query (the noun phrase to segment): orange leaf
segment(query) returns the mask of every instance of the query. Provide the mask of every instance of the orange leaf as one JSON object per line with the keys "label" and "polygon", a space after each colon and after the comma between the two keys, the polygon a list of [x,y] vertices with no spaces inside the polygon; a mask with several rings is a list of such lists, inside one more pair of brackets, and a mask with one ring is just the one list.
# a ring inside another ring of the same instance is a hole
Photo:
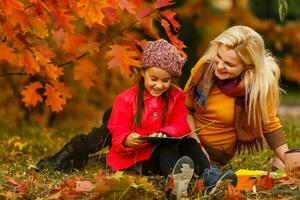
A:
{"label": "orange leaf", "polygon": [[225,194],[222,200],[245,200],[245,199],[241,194],[240,192],[235,189],[235,187],[230,184],[228,187],[228,188],[225,192]]}
{"label": "orange leaf", "polygon": [[138,55],[135,51],[131,50],[129,46],[123,46],[115,44],[110,46],[111,50],[107,52],[106,51],[105,58],[112,58],[109,62],[108,64],[109,68],[119,67],[121,71],[122,74],[125,74],[129,75],[130,73],[130,66],[136,66],[136,67],[140,65],[140,61],[139,61],[135,59],[139,56]]}
{"label": "orange leaf", "polygon": [[0,61],[3,60],[5,60],[11,63],[12,63],[16,60],[16,56],[13,52],[13,49],[9,47],[7,47],[5,43],[0,43]]}
{"label": "orange leaf", "polygon": [[75,66],[74,71],[74,79],[80,81],[81,84],[87,89],[91,88],[90,87],[94,86],[94,81],[98,80],[97,79],[97,77],[95,73],[96,72],[96,68],[92,62],[87,59],[82,60],[79,64]]}
{"label": "orange leaf", "polygon": [[62,48],[67,52],[71,52],[71,53],[76,51],[81,44],[85,42],[87,38],[83,35],[68,35],[70,36],[65,36],[64,41],[63,47]]}
{"label": "orange leaf", "polygon": [[95,187],[94,184],[89,181],[76,181],[76,184],[75,191],[82,192],[91,192],[94,188]]}
{"label": "orange leaf", "polygon": [[62,105],[66,104],[66,100],[65,99],[59,91],[57,91],[57,89],[52,86],[48,84],[46,84],[45,91],[45,96],[47,97],[46,101],[46,105],[49,106],[50,106],[51,110],[55,112],[58,112],[63,110]]}
{"label": "orange leaf", "polygon": [[66,101],[67,98],[71,99],[72,97],[70,89],[67,87],[66,87],[64,83],[56,81],[51,81],[51,83],[56,89],[61,95],[62,93],[62,99],[63,97]]}
{"label": "orange leaf", "polygon": [[46,64],[44,68],[43,69],[44,75],[49,77],[55,80],[60,76],[63,75],[63,68],[61,67],[57,67],[56,65],[52,64]]}
{"label": "orange leaf", "polygon": [[54,15],[56,19],[55,21],[57,24],[57,26],[62,28],[68,32],[73,32],[74,30],[74,25],[70,23],[75,20],[75,17],[72,15],[67,14],[68,11],[64,9],[55,9],[53,12]]}
{"label": "orange leaf", "polygon": [[159,36],[158,30],[154,28],[156,27],[153,26],[153,18],[151,17],[146,18],[143,22],[143,24],[142,24],[147,33],[152,37],[156,39],[157,39],[161,38]]}
{"label": "orange leaf", "polygon": [[35,59],[30,51],[26,49],[24,49],[21,54],[20,63],[20,65],[24,65],[24,69],[27,73],[32,74],[36,74],[34,73],[40,72],[40,66],[36,63]]}
{"label": "orange leaf", "polygon": [[103,24],[103,21],[104,15],[102,11],[102,8],[107,7],[107,5],[106,0],[80,0],[77,4],[77,9],[78,15],[84,19],[87,25],[87,26],[91,27],[94,23]]}
{"label": "orange leaf", "polygon": [[103,8],[102,11],[103,12],[105,16],[103,20],[103,23],[106,24],[111,24],[120,22],[120,16],[118,14],[116,9],[111,7],[105,7],[107,8]]}
{"label": "orange leaf", "polygon": [[155,8],[160,8],[169,6],[174,4],[176,3],[171,0],[156,0],[155,3]]}
{"label": "orange leaf", "polygon": [[3,23],[3,25],[2,30],[9,39],[11,39],[15,36],[15,32],[13,26],[7,21]]}
{"label": "orange leaf", "polygon": [[175,20],[174,17],[176,14],[176,13],[169,10],[165,10],[167,11],[163,11],[162,14],[164,15],[174,28],[175,31],[178,31],[179,30],[181,26],[178,22],[178,21]]}
{"label": "orange leaf", "polygon": [[15,10],[24,10],[24,4],[16,0],[1,0],[0,2],[0,6],[3,10],[6,16],[8,16],[12,14]]}
{"label": "orange leaf", "polygon": [[40,94],[37,93],[37,89],[43,88],[41,82],[37,81],[37,82],[32,83],[24,88],[21,93],[23,96],[22,100],[25,104],[26,108],[27,107],[31,105],[36,106],[36,105],[38,102],[42,102],[42,98]]}

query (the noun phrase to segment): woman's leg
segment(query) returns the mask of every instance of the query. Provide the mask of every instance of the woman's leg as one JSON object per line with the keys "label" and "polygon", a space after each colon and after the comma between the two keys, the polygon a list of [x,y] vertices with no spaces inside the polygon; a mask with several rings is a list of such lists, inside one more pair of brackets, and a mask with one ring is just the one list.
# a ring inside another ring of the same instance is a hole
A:
{"label": "woman's leg", "polygon": [[180,152],[180,156],[184,156],[185,155],[189,157],[193,160],[194,164],[195,172],[198,176],[201,176],[203,174],[204,170],[210,167],[210,165],[209,161],[204,153],[196,140],[192,138],[185,138],[178,144],[179,152]]}
{"label": "woman's leg", "polygon": [[73,168],[82,169],[88,161],[88,155],[96,152],[103,148],[111,146],[111,139],[112,137],[107,127],[107,126],[111,112],[111,108],[104,113],[103,117],[103,121],[102,125],[98,128],[94,128],[87,134],[82,134],[74,136],[60,151],[53,156],[45,159],[40,160],[36,166],[40,169],[50,168],[54,170],[59,170],[67,168]]}

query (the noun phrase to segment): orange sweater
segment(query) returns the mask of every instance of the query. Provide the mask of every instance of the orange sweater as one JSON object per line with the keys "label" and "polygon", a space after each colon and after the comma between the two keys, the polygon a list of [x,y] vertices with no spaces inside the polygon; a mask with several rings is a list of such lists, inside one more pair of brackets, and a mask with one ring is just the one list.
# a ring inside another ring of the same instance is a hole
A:
{"label": "orange sweater", "polygon": [[[201,109],[201,111],[193,98],[188,94],[186,100],[186,105],[195,112],[193,114],[196,128],[206,124],[211,121],[215,120],[217,122],[200,131],[198,134],[199,139],[215,149],[226,152],[233,155],[236,142],[236,134],[234,124],[234,98],[226,95],[222,93],[216,84],[214,84],[211,89],[208,95],[207,100],[207,110]],[[280,120],[276,115],[276,111],[271,109],[270,105],[269,114],[269,123],[263,126],[263,133],[265,134],[272,133],[277,130],[281,128]],[[188,93],[188,86],[190,81],[189,79],[184,90]],[[202,58],[197,64],[195,68],[201,63]],[[197,70],[192,70],[192,75],[195,71]]]}

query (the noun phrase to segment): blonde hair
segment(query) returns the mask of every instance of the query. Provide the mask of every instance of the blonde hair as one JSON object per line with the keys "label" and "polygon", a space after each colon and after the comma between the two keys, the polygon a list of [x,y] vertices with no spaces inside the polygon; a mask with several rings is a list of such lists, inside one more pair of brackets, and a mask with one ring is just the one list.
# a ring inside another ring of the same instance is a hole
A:
{"label": "blonde hair", "polygon": [[[204,55],[209,61],[213,61],[219,47],[222,44],[231,49],[235,50],[244,65],[245,71],[241,74],[245,84],[245,87],[248,116],[248,123],[250,123],[250,118],[253,117],[255,123],[258,115],[262,115],[260,117],[262,120],[263,124],[268,123],[268,107],[270,106],[276,112],[279,102],[280,86],[279,88],[280,69],[274,57],[265,48],[264,41],[260,35],[252,29],[246,26],[233,26],[223,32],[212,41],[209,48]],[[208,76],[212,76],[214,69],[214,62],[210,62],[209,70],[207,70]]]}

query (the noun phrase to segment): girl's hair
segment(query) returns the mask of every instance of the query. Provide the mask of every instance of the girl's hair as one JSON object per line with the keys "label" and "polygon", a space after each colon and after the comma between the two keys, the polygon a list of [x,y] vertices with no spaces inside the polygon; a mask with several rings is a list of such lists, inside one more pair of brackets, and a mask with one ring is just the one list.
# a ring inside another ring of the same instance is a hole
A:
{"label": "girl's hair", "polygon": [[212,77],[214,72],[215,64],[213,61],[216,55],[218,49],[221,44],[225,45],[228,48],[235,50],[242,62],[245,68],[241,77],[245,83],[245,87],[248,116],[248,122],[249,124],[251,115],[256,123],[257,116],[260,115],[264,124],[268,122],[268,108],[272,107],[275,111],[279,103],[280,86],[279,88],[280,69],[274,57],[265,48],[263,39],[259,34],[252,29],[246,26],[233,26],[223,32],[212,41],[208,50],[206,51],[205,56],[211,63],[206,73],[207,76]]}
{"label": "girl's hair", "polygon": [[[142,118],[144,106],[144,93],[145,89],[144,80],[143,76],[140,75],[140,71],[139,73],[138,80],[138,84],[137,103],[137,109],[135,114],[133,126],[136,128],[139,127],[141,127]],[[163,98],[165,103],[164,106],[162,114],[162,119],[161,123],[162,125],[164,124],[165,116],[168,110],[169,100],[169,92],[172,85],[171,85],[169,89],[165,92],[162,95]]]}

